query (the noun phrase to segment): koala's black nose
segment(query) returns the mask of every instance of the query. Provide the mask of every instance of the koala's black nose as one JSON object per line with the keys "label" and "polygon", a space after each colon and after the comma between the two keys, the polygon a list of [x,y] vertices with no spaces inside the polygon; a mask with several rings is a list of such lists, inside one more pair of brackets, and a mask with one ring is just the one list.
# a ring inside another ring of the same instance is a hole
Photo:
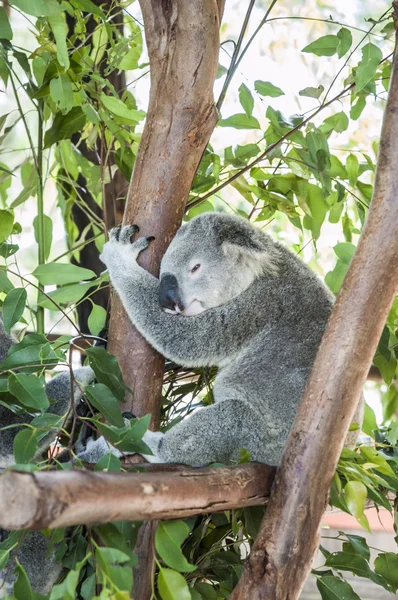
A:
{"label": "koala's black nose", "polygon": [[171,274],[165,273],[161,278],[159,290],[159,300],[160,304],[163,309],[168,309],[174,311],[178,308],[181,312],[184,309],[180,295],[177,280],[175,276]]}

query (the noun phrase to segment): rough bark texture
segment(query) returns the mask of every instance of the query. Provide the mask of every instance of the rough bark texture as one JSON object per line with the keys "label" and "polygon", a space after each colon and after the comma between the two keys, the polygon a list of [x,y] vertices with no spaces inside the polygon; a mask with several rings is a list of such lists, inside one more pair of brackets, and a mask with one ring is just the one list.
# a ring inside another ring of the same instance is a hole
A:
{"label": "rough bark texture", "polygon": [[[151,88],[148,112],[131,182],[124,217],[124,224],[138,223],[143,235],[156,235],[156,241],[147,252],[143,253],[140,263],[154,275],[158,274],[161,258],[180,224],[193,177],[208,140],[217,120],[212,91],[218,63],[220,14],[216,0],[198,0],[194,3],[183,0],[144,0],[141,4],[151,68]],[[151,426],[156,429],[159,425],[160,399],[164,365],[163,358],[152,349],[132,326],[117,297],[113,295],[109,342],[109,351],[118,358],[127,385],[133,390],[135,415],[141,416],[150,412],[152,416]]]}
{"label": "rough bark texture", "polygon": [[[183,518],[193,515],[227,510],[240,507],[264,504],[269,494],[276,468],[258,464],[249,464],[232,467],[200,469],[183,468],[173,471],[122,474],[94,472],[75,470],[28,473],[13,471],[5,472],[0,479],[0,529],[42,529],[69,526],[79,524],[92,524],[123,520],[132,521]],[[151,563],[145,564],[148,571]]]}
{"label": "rough bark texture", "polygon": [[[218,66],[219,30],[224,0],[140,0],[151,67],[151,89],[147,117],[130,184],[123,224],[139,224],[142,235],[156,235],[156,242],[140,256],[140,264],[154,275],[158,275],[161,258],[180,225],[194,174],[217,120],[217,114],[213,100],[213,86]],[[158,429],[160,420],[161,390],[164,370],[164,358],[148,345],[131,323],[118,298],[114,294],[112,302],[108,350],[118,358],[125,382],[133,390],[133,398],[127,398],[126,410],[132,410],[139,416],[151,413],[151,428]],[[134,572],[134,598],[145,600],[151,597],[151,574],[149,566],[153,564],[153,525],[144,525],[140,535],[141,544],[138,553],[138,567]]]}
{"label": "rough bark texture", "polygon": [[[330,485],[350,422],[352,418],[387,316],[398,287],[398,66],[395,59],[382,129],[373,199],[364,231],[325,332],[307,387],[278,470],[262,527],[238,585],[230,599],[235,600],[259,599],[292,600],[297,599],[308,574],[319,540],[319,526],[327,503]],[[394,2],[394,9],[397,15],[398,2]]]}

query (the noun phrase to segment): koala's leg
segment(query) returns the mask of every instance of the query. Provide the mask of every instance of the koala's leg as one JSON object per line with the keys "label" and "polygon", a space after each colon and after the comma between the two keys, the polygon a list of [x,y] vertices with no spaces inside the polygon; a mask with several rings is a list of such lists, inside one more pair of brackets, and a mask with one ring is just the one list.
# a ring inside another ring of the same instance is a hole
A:
{"label": "koala's leg", "polygon": [[259,460],[260,454],[266,442],[266,438],[261,416],[247,401],[230,399],[218,402],[211,406],[200,410],[178,424],[162,435],[149,432],[143,436],[143,440],[153,451],[155,457],[145,457],[154,462],[179,463],[193,466],[205,466],[214,462],[231,463],[240,459],[239,450],[243,448],[249,450],[253,461]]}
{"label": "koala's leg", "polygon": [[[48,594],[59,578],[63,568],[61,564],[56,562],[54,552],[48,553],[50,543],[50,539],[45,536],[39,531],[27,531],[17,550],[11,553],[11,562],[15,556],[25,569],[34,590],[42,594]],[[14,570],[14,565],[12,562],[7,564],[3,570],[0,570],[0,599],[5,595],[13,597],[13,586],[17,577]],[[0,530],[0,541],[5,540],[10,532]]]}
{"label": "koala's leg", "polygon": [[[6,467],[14,465],[13,450],[13,442],[16,435],[22,428],[16,427],[9,429],[2,430],[2,428],[10,425],[31,423],[33,417],[26,413],[16,414],[5,407],[0,405],[0,467]],[[70,407],[71,397],[70,376],[69,371],[65,371],[56,376],[47,384],[46,389],[47,396],[54,401],[47,410],[48,413],[59,415],[66,415]],[[74,384],[74,400],[77,404],[81,400],[85,386],[94,381],[95,377],[93,370],[89,367],[82,367],[74,371],[74,378],[78,382]],[[51,432],[40,441],[37,457],[46,449],[55,438],[55,432]]]}

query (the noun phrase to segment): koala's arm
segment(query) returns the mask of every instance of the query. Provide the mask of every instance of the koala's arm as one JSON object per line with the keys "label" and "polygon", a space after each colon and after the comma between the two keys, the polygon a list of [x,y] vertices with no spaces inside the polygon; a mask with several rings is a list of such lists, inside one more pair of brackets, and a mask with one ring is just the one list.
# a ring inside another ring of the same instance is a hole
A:
{"label": "koala's arm", "polygon": [[[150,238],[141,238],[130,244],[130,238],[136,229],[132,227],[123,227],[120,232],[120,237],[114,229],[110,234],[110,241],[105,245],[101,259],[107,266],[112,284],[117,292],[130,319],[147,341],[164,356],[184,366],[201,366],[214,365],[238,351],[244,346],[246,341],[266,326],[273,324],[280,314],[280,304],[270,285],[268,290],[257,281],[245,292],[227,304],[206,311],[195,316],[185,317],[165,313],[161,308],[159,302],[159,280],[140,267],[136,261],[138,254],[149,245]],[[258,311],[259,306],[263,306],[264,310]]]}

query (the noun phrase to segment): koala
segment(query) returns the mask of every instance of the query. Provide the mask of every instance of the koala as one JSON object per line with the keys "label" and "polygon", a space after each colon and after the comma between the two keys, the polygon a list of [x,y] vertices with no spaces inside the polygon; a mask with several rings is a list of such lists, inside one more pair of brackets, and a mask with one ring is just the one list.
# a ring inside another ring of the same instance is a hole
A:
{"label": "koala", "polygon": [[[15,554],[22,565],[25,569],[34,589],[42,594],[48,594],[60,575],[63,567],[55,560],[55,551],[49,551],[50,539],[38,531],[26,532]],[[34,417],[26,413],[16,414],[4,406],[0,404],[0,469],[12,466],[14,462],[13,451],[13,441],[17,433],[22,429],[24,424],[30,423]],[[59,374],[47,383],[46,390],[47,396],[54,401],[46,412],[61,415],[66,415],[70,407],[70,371]],[[74,377],[80,383],[74,387],[74,402],[79,402],[82,398],[84,387],[94,380],[94,373],[90,367],[82,367],[74,371]],[[14,573],[14,567],[12,563],[5,566],[0,572],[0,598],[5,595],[12,596],[13,587],[16,577]],[[7,334],[0,317],[0,362],[5,358],[9,349],[15,342],[13,338]],[[38,458],[57,436],[55,432],[46,436],[39,442]],[[0,541],[9,546],[5,541],[11,533],[0,528]],[[14,427],[10,429],[2,429],[11,424],[21,424],[21,427]]]}
{"label": "koala", "polygon": [[136,259],[154,238],[139,238],[131,243],[131,237],[139,231],[137,225],[113,229],[100,257],[108,269],[111,282],[133,324],[151,345],[168,359],[185,367],[217,366],[218,370],[214,385],[214,404],[198,411],[163,434],[158,432],[147,432],[143,439],[154,454],[145,458],[153,462],[172,462],[201,467],[214,462],[232,463],[240,459],[239,449],[244,448],[250,452],[251,460],[272,465],[278,464],[308,378],[335,298],[317,276],[296,256],[243,218],[220,213],[205,213],[182,225],[162,259],[159,280],[139,266]]}

